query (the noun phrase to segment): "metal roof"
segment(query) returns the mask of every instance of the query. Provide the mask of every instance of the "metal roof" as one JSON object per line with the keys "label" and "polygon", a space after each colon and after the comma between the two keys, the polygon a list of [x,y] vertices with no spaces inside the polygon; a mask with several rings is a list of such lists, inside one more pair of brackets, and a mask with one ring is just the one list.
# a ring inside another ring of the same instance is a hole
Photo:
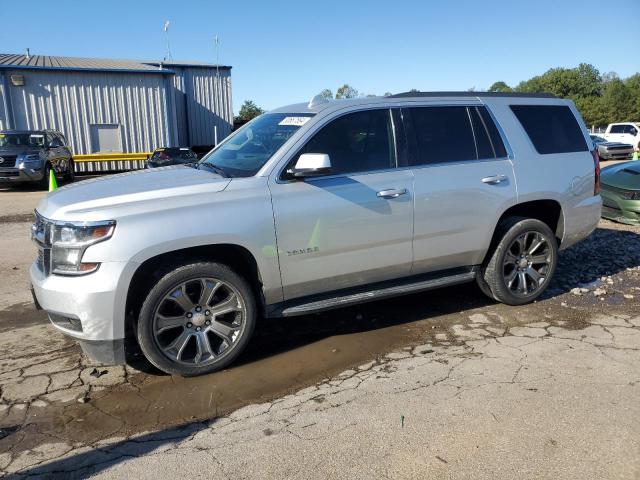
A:
{"label": "metal roof", "polygon": [[[140,73],[170,74],[175,73],[169,67],[187,67],[216,68],[216,65],[209,64],[202,62],[170,61],[166,62],[156,61],[144,61],[71,57],[35,55],[0,54],[0,68],[25,69],[65,70],[84,71],[110,71]],[[232,67],[221,65],[217,68],[228,69]]]}
{"label": "metal roof", "polygon": [[215,69],[216,67],[220,69],[231,69],[232,67],[228,65],[218,65],[205,62],[195,61],[175,61],[177,60],[161,61],[153,60],[142,62],[149,65],[157,66],[161,64],[166,67],[177,67],[206,68]]}

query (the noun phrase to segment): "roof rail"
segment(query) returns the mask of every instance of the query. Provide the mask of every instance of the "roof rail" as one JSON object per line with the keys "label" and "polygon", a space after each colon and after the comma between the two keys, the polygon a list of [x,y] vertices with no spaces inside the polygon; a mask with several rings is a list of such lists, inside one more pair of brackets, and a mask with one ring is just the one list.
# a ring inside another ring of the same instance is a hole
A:
{"label": "roof rail", "polygon": [[473,91],[451,92],[428,92],[411,91],[407,92],[395,94],[386,98],[397,98],[420,97],[505,97],[528,98],[559,98],[552,94],[544,92],[536,93],[503,92],[479,92]]}

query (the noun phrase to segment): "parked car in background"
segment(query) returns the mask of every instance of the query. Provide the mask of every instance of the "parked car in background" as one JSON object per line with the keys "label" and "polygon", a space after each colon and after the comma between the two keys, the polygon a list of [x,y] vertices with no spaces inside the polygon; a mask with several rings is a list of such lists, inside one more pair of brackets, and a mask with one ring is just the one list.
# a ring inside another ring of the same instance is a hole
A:
{"label": "parked car in background", "polygon": [[604,139],[610,142],[620,142],[633,145],[635,148],[640,142],[640,123],[636,122],[623,122],[621,123],[617,123],[609,124],[604,134],[602,135]]}
{"label": "parked car in background", "polygon": [[590,135],[590,136],[596,147],[601,160],[624,160],[629,159],[633,156],[634,149],[633,145],[617,142],[610,142],[598,135]]}
{"label": "parked car in background", "polygon": [[603,201],[602,217],[623,223],[640,225],[640,162],[636,161],[632,161],[606,167],[602,170],[601,179],[602,189],[601,194]]}
{"label": "parked car in background", "polygon": [[196,165],[138,171],[124,176],[107,177],[55,191],[38,204],[33,232],[39,255],[29,271],[35,298],[59,330],[78,339],[87,355],[103,362],[124,362],[125,338],[136,339],[148,361],[167,373],[185,375],[209,373],[231,364],[247,345],[259,318],[301,315],[389,297],[475,281],[489,298],[514,306],[535,301],[548,287],[558,263],[558,252],[589,236],[601,217],[598,157],[573,102],[544,94],[438,93],[410,92],[393,96],[329,101],[320,97],[264,113],[229,136]]}
{"label": "parked car in background", "polygon": [[74,181],[74,165],[71,151],[64,136],[60,132],[52,130],[2,130],[0,134],[0,185],[27,183],[39,183],[42,188],[48,189],[50,171],[54,172],[56,176],[63,176],[68,181]]}
{"label": "parked car in background", "polygon": [[147,165],[148,168],[153,168],[174,165],[193,163],[198,160],[197,156],[190,148],[184,147],[168,147],[166,148],[159,148],[155,150],[148,160]]}

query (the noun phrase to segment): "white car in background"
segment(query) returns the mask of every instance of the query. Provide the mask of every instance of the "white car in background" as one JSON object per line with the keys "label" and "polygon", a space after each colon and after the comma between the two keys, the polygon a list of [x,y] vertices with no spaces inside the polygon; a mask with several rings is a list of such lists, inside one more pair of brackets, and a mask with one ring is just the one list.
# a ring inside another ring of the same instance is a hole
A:
{"label": "white car in background", "polygon": [[633,145],[636,148],[640,142],[640,123],[636,122],[624,122],[622,123],[613,123],[608,125],[603,137],[609,142],[619,142]]}

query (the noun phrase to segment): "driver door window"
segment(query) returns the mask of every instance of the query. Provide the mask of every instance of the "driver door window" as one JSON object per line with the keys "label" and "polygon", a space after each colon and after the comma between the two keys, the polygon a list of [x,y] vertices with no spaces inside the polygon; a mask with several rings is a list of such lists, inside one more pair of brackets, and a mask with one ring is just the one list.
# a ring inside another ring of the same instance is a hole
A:
{"label": "driver door window", "polygon": [[295,158],[293,165],[302,153],[321,153],[329,155],[332,167],[331,175],[356,173],[396,168],[396,158],[393,139],[393,130],[389,110],[371,110],[344,115],[325,126],[311,138]]}

